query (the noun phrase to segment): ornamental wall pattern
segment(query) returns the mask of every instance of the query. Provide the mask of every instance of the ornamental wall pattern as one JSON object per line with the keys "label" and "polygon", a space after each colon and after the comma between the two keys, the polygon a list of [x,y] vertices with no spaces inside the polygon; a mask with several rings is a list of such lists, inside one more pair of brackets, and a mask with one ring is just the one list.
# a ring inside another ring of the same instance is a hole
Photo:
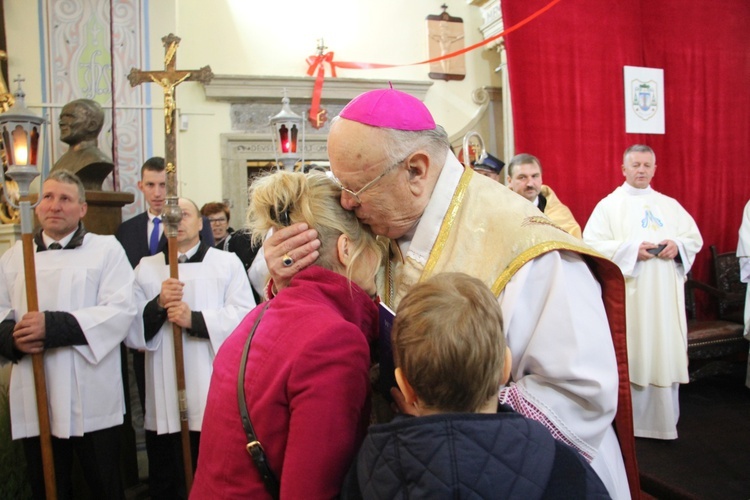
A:
{"label": "ornamental wall pattern", "polygon": [[[129,218],[144,210],[142,195],[137,188],[141,165],[149,154],[150,142],[147,135],[152,128],[143,102],[150,102],[149,86],[130,87],[126,77],[131,67],[145,67],[147,50],[142,46],[143,6],[139,0],[117,0],[110,11],[110,3],[97,0],[39,0],[45,27],[42,34],[43,96],[46,106],[45,114],[50,121],[49,132],[51,165],[66,151],[67,146],[60,141],[57,123],[62,106],[74,99],[87,98],[97,101],[105,110],[105,123],[99,138],[99,147],[116,158],[119,190],[135,194],[135,202],[123,208],[123,219]],[[114,126],[117,147],[116,156],[112,154],[113,134],[112,105],[113,77],[114,85],[116,120]],[[104,190],[112,190],[114,182],[111,175],[104,183]]]}

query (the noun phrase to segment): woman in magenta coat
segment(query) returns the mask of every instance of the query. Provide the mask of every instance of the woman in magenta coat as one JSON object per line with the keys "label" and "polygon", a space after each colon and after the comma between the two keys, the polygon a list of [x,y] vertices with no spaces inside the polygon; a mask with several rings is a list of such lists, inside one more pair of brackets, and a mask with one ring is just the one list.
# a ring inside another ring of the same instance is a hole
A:
{"label": "woman in magenta coat", "polygon": [[[377,308],[373,300],[376,291],[374,279],[380,259],[380,251],[374,236],[358,222],[353,212],[344,211],[339,203],[340,191],[325,175],[278,172],[255,181],[252,187],[248,223],[256,238],[262,238],[269,229],[303,221],[318,231],[321,245],[316,263],[297,274],[288,286],[272,299],[260,322],[252,341],[244,374],[244,391],[250,418],[256,434],[265,451],[270,469],[279,480],[281,498],[332,498],[339,494],[343,478],[364,437],[369,419],[369,383],[370,345],[377,337]],[[238,377],[243,346],[265,302],[251,312],[224,343],[216,356],[201,436],[201,446],[191,498],[271,498],[251,457],[246,450],[247,440],[241,422],[237,394]]]}

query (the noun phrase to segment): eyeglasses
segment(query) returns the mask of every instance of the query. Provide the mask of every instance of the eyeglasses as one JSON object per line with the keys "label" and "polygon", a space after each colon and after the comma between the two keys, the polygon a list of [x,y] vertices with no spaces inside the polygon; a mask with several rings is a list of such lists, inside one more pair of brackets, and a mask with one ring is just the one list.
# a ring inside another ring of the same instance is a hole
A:
{"label": "eyeglasses", "polygon": [[208,221],[212,224],[222,224],[227,222],[227,219],[225,218],[209,218]]}
{"label": "eyeglasses", "polygon": [[359,196],[374,185],[387,174],[395,168],[406,161],[410,155],[405,158],[393,164],[387,168],[380,174],[366,184],[356,192],[344,187],[342,183],[331,173],[330,177],[333,181],[342,191],[347,193],[353,197],[358,205],[362,204],[361,200]]}

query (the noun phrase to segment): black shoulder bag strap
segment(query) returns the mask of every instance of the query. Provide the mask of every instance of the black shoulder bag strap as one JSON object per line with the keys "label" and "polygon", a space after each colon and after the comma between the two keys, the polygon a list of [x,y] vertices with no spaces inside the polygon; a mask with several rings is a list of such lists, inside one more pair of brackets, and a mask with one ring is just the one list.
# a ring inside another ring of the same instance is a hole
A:
{"label": "black shoulder bag strap", "polygon": [[249,350],[252,339],[262,318],[270,303],[269,301],[258,316],[246,341],[242,355],[238,378],[237,395],[240,414],[243,426],[247,439],[246,451],[250,454],[261,476],[267,491],[274,499],[278,499],[280,494],[280,487],[279,482],[269,467],[265,453],[261,444],[258,440],[251,422],[245,398],[244,381]]}

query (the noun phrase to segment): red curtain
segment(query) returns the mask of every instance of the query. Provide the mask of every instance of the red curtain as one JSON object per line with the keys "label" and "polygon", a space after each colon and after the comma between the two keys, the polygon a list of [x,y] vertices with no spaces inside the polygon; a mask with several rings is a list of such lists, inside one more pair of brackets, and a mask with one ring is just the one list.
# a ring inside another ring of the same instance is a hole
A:
{"label": "red curtain", "polygon": [[[551,186],[584,227],[596,203],[625,181],[620,168],[624,149],[634,143],[648,144],[656,151],[658,168],[652,186],[657,190],[678,200],[697,221],[705,243],[693,270],[698,279],[709,280],[710,245],[716,245],[720,252],[735,251],[743,207],[750,196],[750,85],[750,0],[563,0],[546,13],[506,38],[515,134],[515,150],[539,156],[544,170],[544,183]],[[624,65],[664,68],[666,135],[625,134],[623,69]],[[501,5],[505,26],[511,26],[548,4],[550,0],[502,0]]]}

